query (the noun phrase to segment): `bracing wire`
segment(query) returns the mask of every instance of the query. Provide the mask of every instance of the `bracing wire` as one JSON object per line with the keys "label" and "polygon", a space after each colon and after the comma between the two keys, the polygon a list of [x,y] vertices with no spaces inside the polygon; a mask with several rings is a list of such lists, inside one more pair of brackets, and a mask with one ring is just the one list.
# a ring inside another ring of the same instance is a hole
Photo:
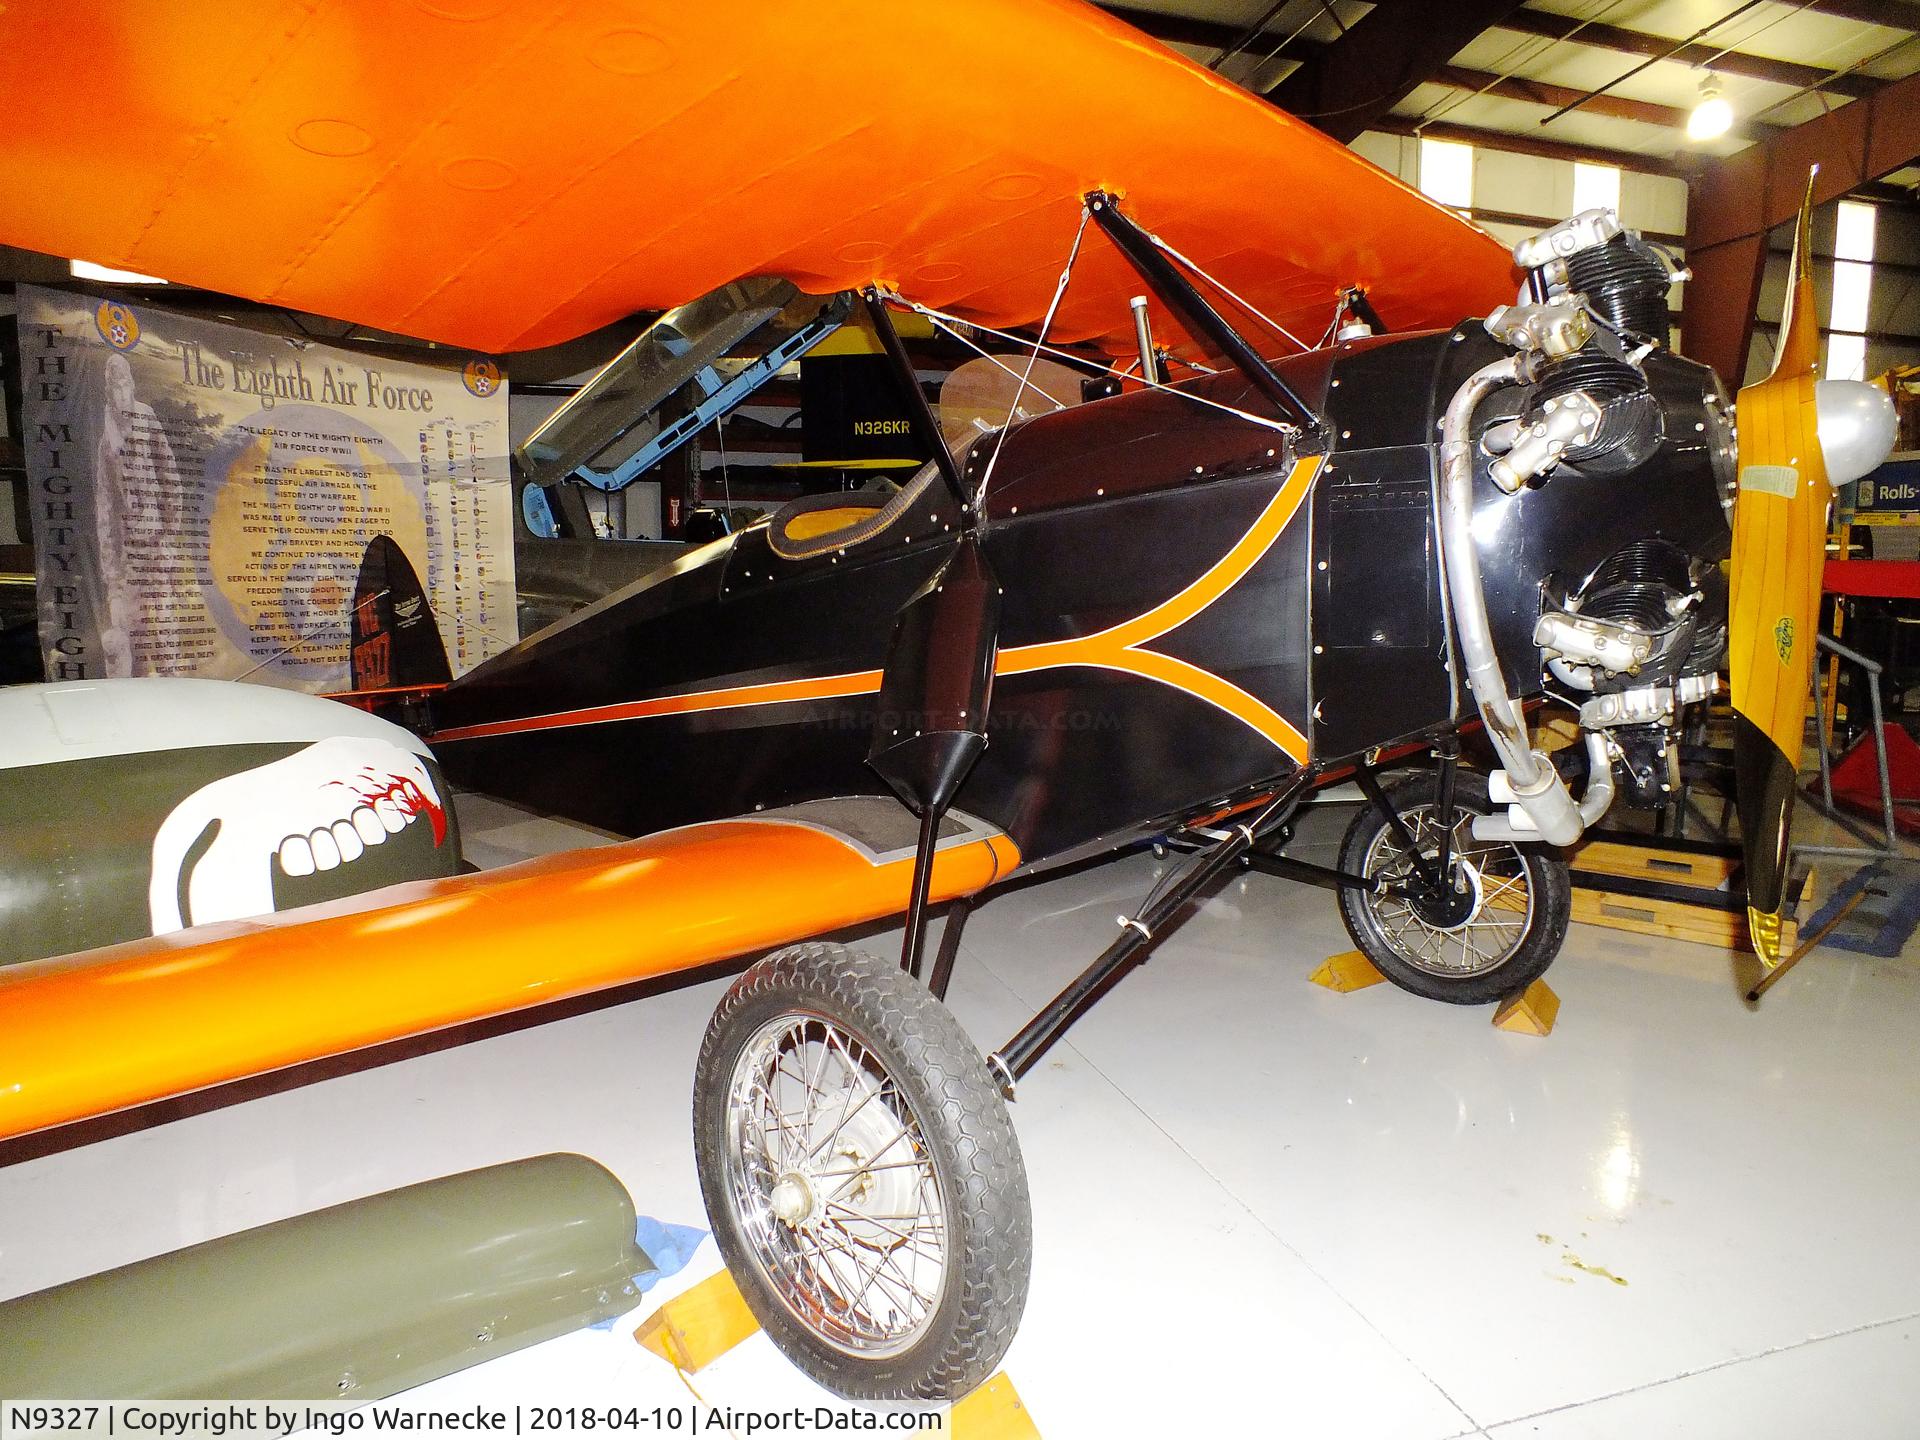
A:
{"label": "bracing wire", "polygon": [[1148,232],[1147,238],[1154,246],[1225,295],[1244,311],[1286,338],[1303,352],[1316,348],[1303,341],[1280,323],[1274,320],[1191,259],[1156,235]]}
{"label": "bracing wire", "polygon": [[[1020,402],[1030,384],[1032,371],[1046,340],[1075,268],[1091,212],[1083,206],[1079,225],[1067,258],[1009,407],[1007,418],[1002,427],[1003,434],[1018,415]],[[987,464],[976,491],[975,505],[982,505],[1002,446],[996,443],[988,457]]]}
{"label": "bracing wire", "polygon": [[[1079,367],[1093,365],[1106,375],[1125,380],[1216,410],[1265,428],[1291,435],[1298,429],[1292,424],[1261,415],[1185,390],[1123,371],[1111,365],[1101,366],[1084,355],[1042,344],[1040,350]],[[914,313],[920,315],[938,328],[983,354],[987,353],[961,332],[965,328],[1025,347],[1035,344],[1028,338],[936,309],[895,294],[887,298]]]}
{"label": "bracing wire", "polygon": [[[1164,357],[1170,364],[1177,364],[1196,374],[1203,375],[1214,375],[1220,373],[1216,368],[1202,363],[1167,353]],[[1130,371],[1138,362],[1134,362],[1129,367]]]}
{"label": "bracing wire", "polygon": [[[938,321],[930,321],[946,331],[954,338],[975,351],[1005,373],[1017,380],[1021,379],[1021,372],[1016,370],[1001,357],[986,350],[961,332]],[[1037,393],[1057,409],[1067,408],[1066,404],[1042,388]]]}

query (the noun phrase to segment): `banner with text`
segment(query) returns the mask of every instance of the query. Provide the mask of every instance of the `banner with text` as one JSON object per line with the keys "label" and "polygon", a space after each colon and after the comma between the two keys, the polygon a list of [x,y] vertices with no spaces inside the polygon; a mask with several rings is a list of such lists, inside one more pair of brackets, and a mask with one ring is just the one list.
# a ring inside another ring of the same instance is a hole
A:
{"label": "banner with text", "polygon": [[250,680],[318,692],[425,682],[460,674],[516,640],[506,384],[494,362],[479,356],[454,369],[275,336],[150,306],[22,285],[18,295],[26,444],[42,638],[50,680],[153,674]]}

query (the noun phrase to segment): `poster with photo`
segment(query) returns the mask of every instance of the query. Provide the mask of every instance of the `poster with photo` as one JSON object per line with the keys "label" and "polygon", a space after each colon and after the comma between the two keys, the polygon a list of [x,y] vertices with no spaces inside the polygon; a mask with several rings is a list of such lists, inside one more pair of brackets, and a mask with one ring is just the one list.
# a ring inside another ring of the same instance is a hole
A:
{"label": "poster with photo", "polygon": [[458,676],[516,638],[506,384],[495,362],[478,355],[444,367],[269,334],[144,304],[22,285],[19,291],[23,421],[43,647],[49,680],[156,674],[238,679],[318,692],[415,679],[392,668],[389,649],[363,648],[368,617],[436,630],[448,672]]}

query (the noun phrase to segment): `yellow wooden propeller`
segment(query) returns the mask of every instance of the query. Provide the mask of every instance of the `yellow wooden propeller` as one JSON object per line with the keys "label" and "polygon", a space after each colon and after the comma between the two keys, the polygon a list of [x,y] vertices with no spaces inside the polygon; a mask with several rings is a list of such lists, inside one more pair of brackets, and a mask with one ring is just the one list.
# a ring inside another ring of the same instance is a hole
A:
{"label": "yellow wooden propeller", "polygon": [[1799,214],[1789,275],[1787,304],[1773,370],[1766,379],[1740,390],[1737,403],[1738,465],[1730,573],[1729,653],[1737,801],[1743,839],[1749,922],[1754,949],[1769,970],[1779,962],[1791,819],[1814,661],[1831,488],[1817,432],[1816,389],[1819,348],[1811,268],[1812,179]]}

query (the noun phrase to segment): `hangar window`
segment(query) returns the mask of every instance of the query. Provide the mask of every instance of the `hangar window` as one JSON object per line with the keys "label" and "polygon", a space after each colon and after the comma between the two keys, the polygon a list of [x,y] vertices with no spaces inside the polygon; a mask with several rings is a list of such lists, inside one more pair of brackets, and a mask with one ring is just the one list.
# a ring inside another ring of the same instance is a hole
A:
{"label": "hangar window", "polygon": [[1838,207],[1826,374],[1827,379],[1864,379],[1866,342],[1876,235],[1876,210],[1874,205],[1842,201]]}
{"label": "hangar window", "polygon": [[1865,368],[1865,336],[1856,334],[1834,333],[1829,338],[1826,379],[1863,379]]}
{"label": "hangar window", "polygon": [[1619,213],[1621,197],[1621,170],[1617,167],[1576,162],[1573,167],[1573,200],[1572,213],[1577,214],[1590,209],[1603,208]]}
{"label": "hangar window", "polygon": [[1419,187],[1424,194],[1439,203],[1457,208],[1464,214],[1470,211],[1473,201],[1474,150],[1469,144],[1422,138],[1420,152]]}

